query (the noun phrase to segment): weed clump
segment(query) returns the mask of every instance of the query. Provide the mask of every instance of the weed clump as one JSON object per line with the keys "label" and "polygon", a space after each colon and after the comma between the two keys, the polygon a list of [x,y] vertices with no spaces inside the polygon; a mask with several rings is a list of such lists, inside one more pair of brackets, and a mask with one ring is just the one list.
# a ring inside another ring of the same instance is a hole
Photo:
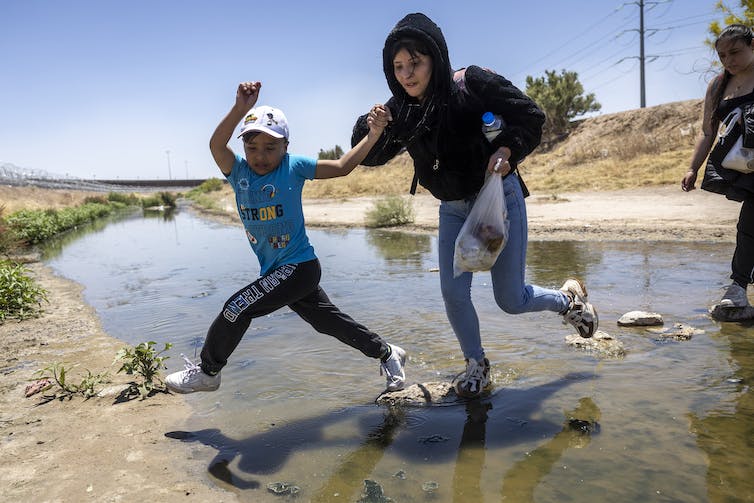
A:
{"label": "weed clump", "polygon": [[397,226],[415,222],[415,214],[411,200],[398,196],[388,196],[375,201],[372,208],[368,210],[365,218],[366,222],[366,226],[371,228]]}

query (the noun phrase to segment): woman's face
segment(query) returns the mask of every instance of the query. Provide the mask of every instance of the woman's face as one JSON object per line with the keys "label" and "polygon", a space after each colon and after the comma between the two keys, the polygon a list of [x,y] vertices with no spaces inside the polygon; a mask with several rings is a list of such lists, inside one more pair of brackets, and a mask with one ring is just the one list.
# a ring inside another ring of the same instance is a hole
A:
{"label": "woman's face", "polygon": [[408,95],[422,102],[426,97],[432,74],[432,60],[430,56],[421,54],[417,52],[412,56],[405,48],[401,48],[396,54],[393,62],[394,74],[397,80],[404,89]]}
{"label": "woman's face", "polygon": [[720,61],[723,66],[730,74],[735,75],[740,73],[749,67],[754,63],[754,51],[752,45],[748,45],[743,41],[739,39],[727,39],[723,38],[716,43],[716,48]]}
{"label": "woman's face", "polygon": [[245,138],[243,144],[247,162],[254,172],[260,175],[264,175],[273,171],[279,166],[281,161],[287,150],[287,141],[283,138],[275,138],[265,133],[260,133],[252,136],[248,142]]}

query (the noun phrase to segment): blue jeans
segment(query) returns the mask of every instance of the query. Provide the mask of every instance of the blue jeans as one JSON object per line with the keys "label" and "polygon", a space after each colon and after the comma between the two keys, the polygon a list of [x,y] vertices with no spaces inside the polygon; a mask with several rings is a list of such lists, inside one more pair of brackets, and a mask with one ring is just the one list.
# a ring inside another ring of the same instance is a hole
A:
{"label": "blue jeans", "polygon": [[[510,223],[508,241],[491,270],[492,286],[496,303],[505,313],[514,314],[539,311],[565,312],[569,305],[569,299],[563,292],[525,284],[526,253],[528,237],[526,206],[517,174],[513,174],[502,180],[506,202],[508,219]],[[479,320],[471,299],[471,288],[473,273],[467,272],[453,278],[453,264],[456,238],[474,202],[474,198],[465,200],[442,201],[439,210],[439,234],[438,241],[441,290],[448,319],[460,345],[465,358],[481,360],[484,356],[480,333]]]}

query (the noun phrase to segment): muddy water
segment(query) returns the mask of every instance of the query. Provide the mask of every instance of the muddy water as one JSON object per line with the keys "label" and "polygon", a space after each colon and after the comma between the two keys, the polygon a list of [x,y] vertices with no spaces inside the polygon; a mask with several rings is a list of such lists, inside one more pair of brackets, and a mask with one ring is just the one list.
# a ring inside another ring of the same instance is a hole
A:
{"label": "muddy water", "polygon": [[[484,399],[455,406],[391,410],[372,404],[384,384],[376,363],[329,337],[317,334],[286,308],[254,322],[225,369],[219,392],[186,396],[196,411],[187,430],[170,434],[191,444],[191,455],[207,462],[207,481],[237,492],[243,501],[282,501],[266,489],[271,482],[290,482],[299,488],[299,501],[352,502],[360,499],[367,479],[376,482],[395,502],[554,501],[684,501],[749,501],[754,499],[754,443],[754,391],[754,325],[718,324],[706,317],[706,307],[718,299],[727,280],[732,244],[532,242],[529,249],[527,277],[537,284],[558,287],[569,274],[584,278],[601,317],[601,329],[620,339],[628,352],[624,359],[600,359],[567,347],[563,338],[570,333],[555,314],[541,313],[512,316],[501,313],[494,304],[488,276],[478,273],[473,287],[486,351],[493,365],[494,392]],[[195,357],[208,326],[227,296],[257,276],[258,266],[239,227],[210,223],[183,212],[170,218],[134,218],[118,221],[53,248],[47,260],[56,271],[85,285],[85,298],[97,309],[108,332],[130,344],[150,340],[173,343],[168,371],[182,368],[180,353]],[[341,309],[409,352],[408,381],[421,382],[447,380],[463,369],[463,361],[442,309],[434,236],[363,230],[312,230],[309,234],[323,265],[322,286]],[[645,330],[617,327],[616,319],[635,308],[662,313],[667,327],[680,322],[706,331],[688,341],[663,340]]]}

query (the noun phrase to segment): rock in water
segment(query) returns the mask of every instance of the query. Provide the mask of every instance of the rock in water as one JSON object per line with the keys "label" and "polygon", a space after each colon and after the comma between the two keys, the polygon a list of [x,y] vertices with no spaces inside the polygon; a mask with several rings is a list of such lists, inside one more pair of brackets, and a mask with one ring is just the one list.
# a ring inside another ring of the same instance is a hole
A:
{"label": "rock in water", "polygon": [[641,311],[630,311],[632,312],[625,313],[617,322],[619,326],[646,326],[663,325],[663,319],[661,314]]}
{"label": "rock in water", "polygon": [[566,336],[565,340],[568,345],[593,353],[599,356],[610,357],[621,357],[625,356],[626,352],[621,342],[605,332],[599,330],[590,338],[583,338],[577,334],[573,334]]}
{"label": "rock in water", "polygon": [[717,304],[716,303],[709,311],[712,318],[717,321],[726,322],[733,322],[754,320],[754,307],[750,306],[735,308],[724,308]]}
{"label": "rock in water", "polygon": [[415,383],[399,391],[390,392],[386,392],[377,397],[376,403],[382,405],[396,405],[419,406],[438,405],[456,403],[459,399],[450,382],[429,382],[425,383]]}
{"label": "rock in water", "polygon": [[658,335],[660,339],[689,340],[695,335],[705,334],[704,330],[699,329],[680,323],[675,323],[672,328],[658,328],[660,329],[652,328],[646,330],[649,332]]}

